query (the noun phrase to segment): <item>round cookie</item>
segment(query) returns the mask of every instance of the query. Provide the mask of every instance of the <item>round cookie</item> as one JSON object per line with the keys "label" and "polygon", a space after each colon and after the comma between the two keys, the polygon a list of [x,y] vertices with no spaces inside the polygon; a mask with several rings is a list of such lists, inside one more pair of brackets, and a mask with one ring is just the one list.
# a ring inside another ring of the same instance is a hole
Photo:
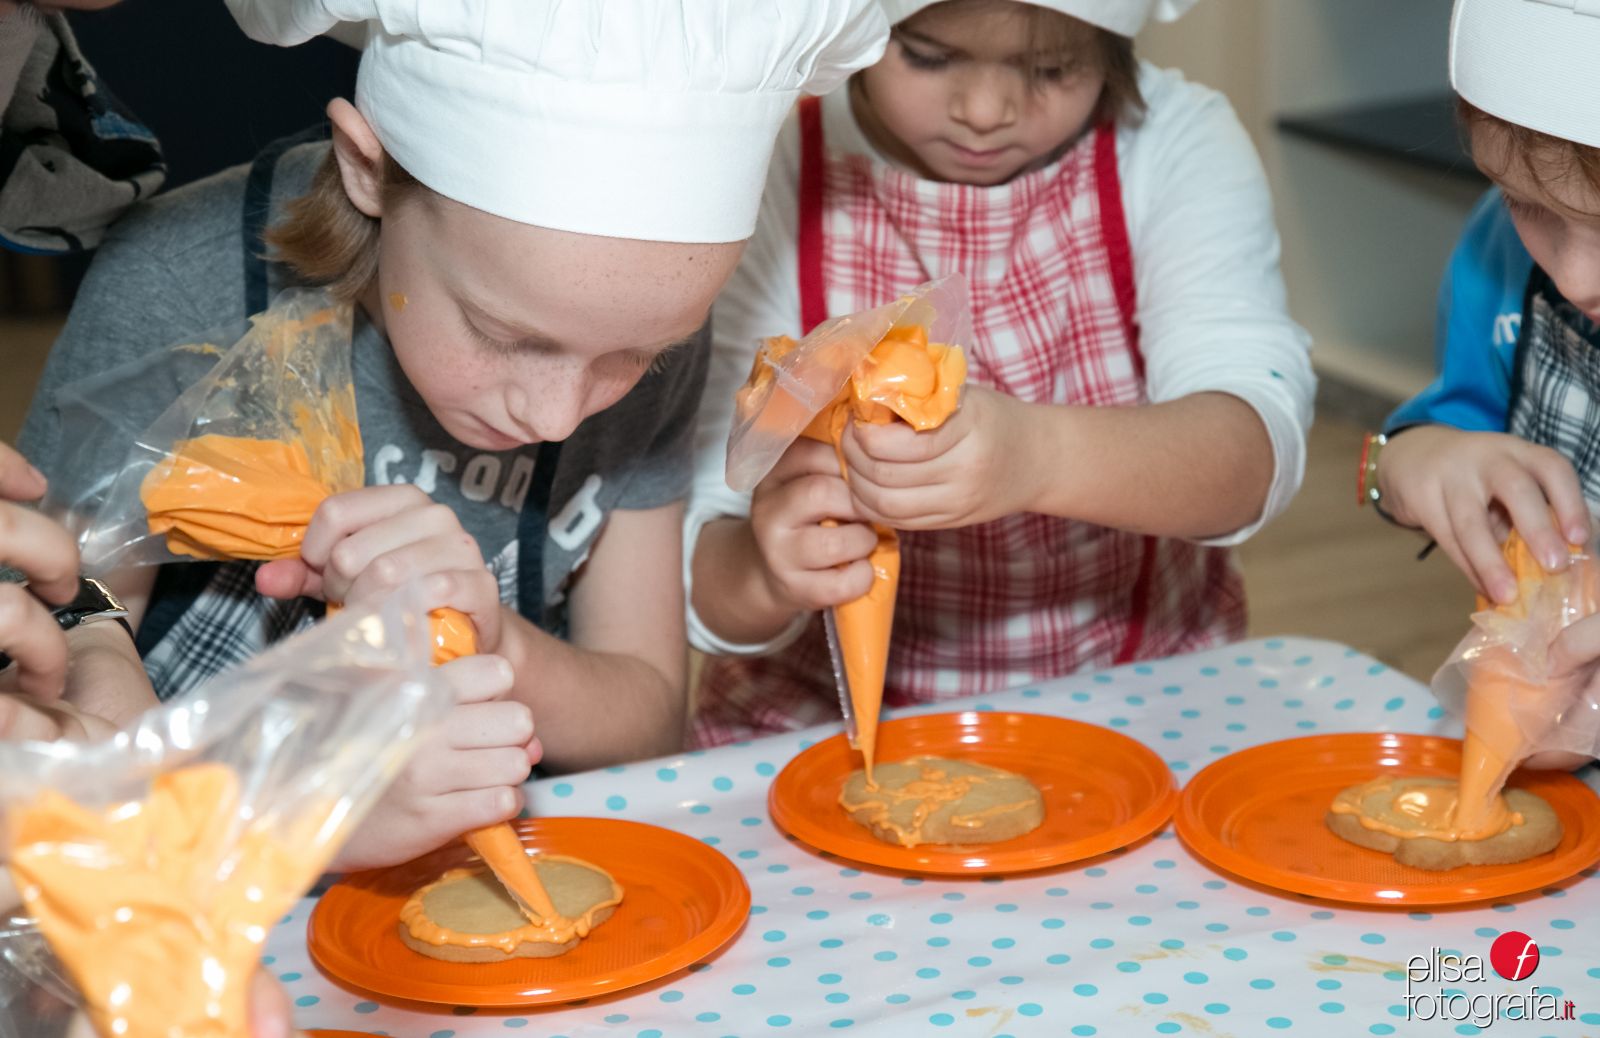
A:
{"label": "round cookie", "polygon": [[[1360,814],[1327,812],[1326,823],[1335,834],[1352,843],[1393,855],[1399,864],[1435,871],[1445,871],[1468,865],[1510,864],[1521,862],[1554,849],[1560,841],[1563,832],[1560,820],[1547,802],[1535,794],[1522,789],[1506,789],[1504,795],[1508,809],[1522,816],[1522,821],[1496,835],[1476,840],[1447,840],[1426,836],[1402,837],[1363,825]],[[1345,793],[1363,788],[1358,785]],[[1445,786],[1449,780],[1439,780]]]}
{"label": "round cookie", "polygon": [[500,882],[483,866],[453,870],[414,893],[400,913],[399,936],[406,945],[422,955],[445,961],[479,963],[561,955],[577,946],[581,939],[611,916],[623,893],[610,874],[587,862],[560,856],[542,855],[534,859],[535,868],[562,920],[535,925],[525,916]]}
{"label": "round cookie", "polygon": [[867,787],[864,771],[858,770],[847,778],[838,801],[856,822],[870,830],[877,839],[901,846],[987,844],[1012,839],[1036,829],[1043,822],[1043,798],[1038,788],[1021,775],[974,762],[928,757],[915,757],[899,762],[880,763],[875,769],[876,789]]}

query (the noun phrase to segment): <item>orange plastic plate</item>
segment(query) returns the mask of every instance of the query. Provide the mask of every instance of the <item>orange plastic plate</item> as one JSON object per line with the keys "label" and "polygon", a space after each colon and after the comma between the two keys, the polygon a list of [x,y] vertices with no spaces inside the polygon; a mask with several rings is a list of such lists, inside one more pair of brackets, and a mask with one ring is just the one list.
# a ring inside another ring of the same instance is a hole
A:
{"label": "orange plastic plate", "polygon": [[553,1004],[607,994],[658,979],[706,958],[736,935],[748,916],[750,889],[734,864],[712,847],[680,833],[636,822],[588,818],[539,818],[515,822],[525,845],[534,850],[578,857],[607,869],[624,889],[624,899],[612,916],[564,956],[483,964],[448,963],[423,956],[409,949],[398,937],[399,911],[412,892],[449,870],[477,859],[463,844],[453,844],[402,866],[354,875],[330,888],[317,904],[308,923],[308,946],[314,962],[330,976],[372,994],[428,1003],[485,1007],[518,1007]]}
{"label": "orange plastic plate", "polygon": [[1046,813],[1041,827],[1017,839],[986,845],[898,847],[876,839],[837,804],[844,780],[863,764],[842,733],[806,749],[783,769],[769,791],[769,810],[776,825],[812,847],[857,862],[909,872],[947,875],[1011,873],[1042,869],[1088,858],[1125,846],[1158,830],[1171,816],[1178,798],[1172,772],[1151,749],[1117,732],[1081,722],[1035,714],[967,711],[894,719],[880,725],[877,759],[887,762],[924,754],[970,760],[1017,772],[1032,781],[1043,793]]}
{"label": "orange plastic plate", "polygon": [[1390,854],[1353,845],[1330,832],[1323,818],[1338,791],[1384,774],[1454,777],[1460,773],[1460,740],[1423,735],[1388,733],[1349,733],[1305,737],[1266,744],[1235,753],[1204,768],[1186,785],[1176,816],[1176,832],[1196,855],[1221,869],[1272,888],[1332,900],[1362,904],[1418,906],[1467,903],[1527,892],[1563,880],[1600,860],[1600,797],[1568,773],[1516,771],[1507,784],[1531,791],[1548,801],[1565,827],[1561,842],[1553,851],[1516,865],[1469,866],[1440,873],[1399,865]]}

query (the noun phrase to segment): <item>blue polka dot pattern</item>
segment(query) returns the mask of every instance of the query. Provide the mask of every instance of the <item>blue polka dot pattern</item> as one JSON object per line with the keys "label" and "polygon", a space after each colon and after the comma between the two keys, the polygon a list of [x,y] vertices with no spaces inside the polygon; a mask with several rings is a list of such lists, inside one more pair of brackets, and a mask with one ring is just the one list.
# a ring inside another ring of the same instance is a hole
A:
{"label": "blue polka dot pattern", "polygon": [[[1482,953],[1503,928],[1525,930],[1540,940],[1542,989],[1565,983],[1582,1003],[1581,983],[1600,979],[1600,952],[1577,919],[1593,872],[1527,897],[1464,911],[1372,913],[1265,895],[1209,870],[1188,856],[1171,830],[1072,869],[971,880],[887,874],[816,854],[771,826],[765,799],[775,777],[803,747],[834,734],[833,727],[533,783],[527,797],[533,814],[635,819],[679,829],[732,858],[751,887],[750,923],[735,943],[705,963],[652,986],[530,1018],[457,1009],[475,1025],[463,1030],[334,986],[310,963],[304,945],[310,899],[295,906],[269,938],[264,959],[312,1024],[367,1033],[446,1038],[505,1033],[617,1034],[618,1038],[714,1038],[883,1031],[883,1021],[904,1018],[904,1031],[1019,1038],[1040,1034],[1076,1036],[1225,1033],[1404,1034],[1405,1021],[1386,1010],[1404,994],[1404,973],[1391,965],[1431,946]],[[1421,686],[1339,646],[1290,638],[1275,639],[1002,693],[964,706],[1060,714],[1115,729],[1158,749],[1182,783],[1200,768],[1237,750],[1306,733],[1387,730],[1459,734]],[[897,714],[949,712],[950,703],[895,710]],[[1144,1010],[1142,1019],[1118,1015],[1128,1005]]]}

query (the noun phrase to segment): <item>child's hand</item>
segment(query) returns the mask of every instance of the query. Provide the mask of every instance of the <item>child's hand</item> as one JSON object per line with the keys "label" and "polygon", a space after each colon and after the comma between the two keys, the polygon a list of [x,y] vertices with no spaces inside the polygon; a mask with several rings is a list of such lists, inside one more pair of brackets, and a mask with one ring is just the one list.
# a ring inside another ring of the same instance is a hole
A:
{"label": "child's hand", "polygon": [[464,531],[452,508],[432,501],[424,492],[407,484],[364,488],[332,496],[321,504],[307,529],[298,560],[280,560],[263,565],[257,572],[256,589],[268,597],[289,598],[305,595],[348,606],[382,599],[397,587],[416,577],[430,577],[425,585],[430,607],[451,606],[469,615],[475,625],[480,652],[493,653],[499,648],[501,619],[498,583],[486,566],[476,540]]}
{"label": "child's hand", "polygon": [[[765,567],[768,586],[775,599],[792,611],[811,611],[857,599],[869,591],[874,576],[867,560],[878,539],[872,528],[861,523],[831,445],[803,438],[794,443],[752,494],[751,526]],[[822,526],[825,520],[834,520],[838,525]]]}
{"label": "child's hand", "polygon": [[1024,410],[1028,405],[989,388],[968,384],[960,408],[938,429],[919,433],[900,421],[882,425],[850,425],[842,441],[842,451],[849,467],[851,495],[862,517],[895,528],[911,530],[959,528],[1028,510],[1036,475],[1025,451]]}
{"label": "child's hand", "polygon": [[504,700],[514,680],[510,663],[498,656],[475,655],[442,665],[437,672],[448,677],[456,693],[456,703],[354,834],[330,868],[348,870],[394,865],[435,849],[467,831],[515,818],[523,803],[521,787],[542,755],[531,711],[523,703]]}
{"label": "child's hand", "polygon": [[1465,431],[1433,424],[1408,429],[1393,438],[1380,456],[1378,479],[1384,507],[1401,524],[1424,528],[1484,595],[1503,605],[1515,601],[1519,590],[1499,546],[1513,526],[1549,573],[1564,569],[1568,561],[1567,545],[1587,543],[1591,522],[1573,465],[1558,452],[1506,434]]}

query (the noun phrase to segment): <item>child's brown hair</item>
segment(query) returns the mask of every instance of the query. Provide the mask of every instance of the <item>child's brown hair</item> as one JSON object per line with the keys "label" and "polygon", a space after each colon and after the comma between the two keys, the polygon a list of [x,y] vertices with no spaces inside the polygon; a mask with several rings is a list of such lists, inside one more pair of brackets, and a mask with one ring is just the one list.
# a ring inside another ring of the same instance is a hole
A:
{"label": "child's brown hair", "polygon": [[[1104,75],[1104,85],[1093,118],[1095,123],[1137,117],[1143,113],[1145,104],[1138,82],[1138,63],[1134,53],[1133,40],[1061,12],[1026,3],[1027,10],[1019,15],[1027,19],[1027,37],[1032,44],[1031,61],[1022,69],[1031,87],[1042,87],[1050,81],[1050,72],[1066,61],[1084,62]],[[923,11],[898,24],[912,28]],[[948,2],[966,3],[972,0],[944,0]]]}
{"label": "child's brown hair", "polygon": [[1485,170],[1492,178],[1502,175],[1511,163],[1518,163],[1531,181],[1541,185],[1550,181],[1563,181],[1576,175],[1600,197],[1600,149],[1539,131],[1495,116],[1458,97],[1457,102],[1458,119],[1468,138],[1469,151],[1472,130],[1482,129],[1503,135],[1506,144],[1505,167]]}
{"label": "child's brown hair", "polygon": [[[325,288],[338,301],[352,302],[365,292],[377,277],[379,220],[359,211],[346,193],[335,153],[330,147],[305,194],[287,204],[287,215],[264,234],[272,259],[289,265],[304,282]],[[382,163],[384,205],[422,185],[407,171],[385,153]]]}

